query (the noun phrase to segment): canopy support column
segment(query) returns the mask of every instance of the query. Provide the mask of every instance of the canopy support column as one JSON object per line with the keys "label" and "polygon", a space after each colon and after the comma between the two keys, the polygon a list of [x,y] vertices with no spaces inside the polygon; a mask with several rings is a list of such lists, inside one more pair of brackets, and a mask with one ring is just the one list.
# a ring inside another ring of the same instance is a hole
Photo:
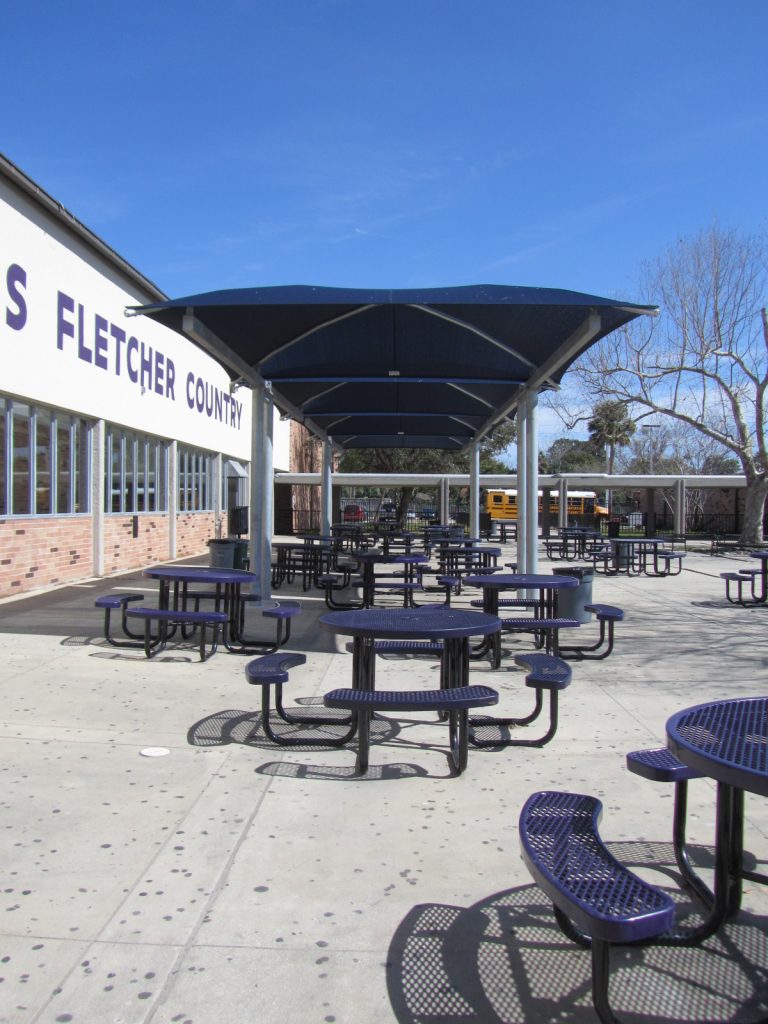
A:
{"label": "canopy support column", "polygon": [[676,482],[675,487],[674,524],[674,533],[681,536],[685,534],[686,516],[685,517],[686,494],[685,480],[681,479]]}
{"label": "canopy support column", "polygon": [[560,532],[568,525],[568,481],[562,478],[559,482],[558,509],[558,528]]}
{"label": "canopy support column", "polygon": [[440,482],[439,491],[439,505],[438,509],[439,515],[439,522],[444,525],[448,524],[450,516],[450,487],[449,478],[443,477]]}
{"label": "canopy support column", "polygon": [[528,520],[526,496],[526,487],[527,473],[526,468],[527,404],[524,400],[518,407],[517,418],[517,473],[516,482],[517,486],[516,497],[517,532],[517,573],[527,573],[527,546]]}
{"label": "canopy support column", "polygon": [[258,385],[253,388],[253,420],[251,446],[251,454],[249,555],[251,571],[256,577],[253,586],[253,592],[261,602],[269,600],[271,593],[271,548],[273,513],[273,403],[271,393],[264,385]]}
{"label": "canopy support column", "polygon": [[93,424],[91,432],[91,503],[93,530],[92,536],[93,546],[93,575],[102,577],[105,573],[104,537],[105,515],[105,488],[104,484],[106,476],[106,426],[104,420],[100,419]]}
{"label": "canopy support column", "polygon": [[470,452],[470,489],[469,504],[470,518],[469,523],[470,537],[476,538],[480,537],[479,494],[480,456],[480,442],[473,442]]}
{"label": "canopy support column", "polygon": [[538,391],[530,391],[526,397],[526,477],[525,486],[528,517],[528,526],[526,536],[526,573],[535,574],[538,570],[538,424],[537,417]]}
{"label": "canopy support column", "polygon": [[331,536],[332,512],[332,480],[333,450],[331,440],[326,438],[323,443],[322,455],[321,496],[321,512],[320,535],[326,537]]}

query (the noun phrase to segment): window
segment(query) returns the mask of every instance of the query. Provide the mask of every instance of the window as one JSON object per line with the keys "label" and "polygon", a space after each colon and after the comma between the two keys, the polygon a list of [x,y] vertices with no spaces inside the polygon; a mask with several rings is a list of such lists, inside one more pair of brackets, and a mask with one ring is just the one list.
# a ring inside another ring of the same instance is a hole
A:
{"label": "window", "polygon": [[0,516],[19,516],[86,513],[90,510],[88,493],[89,431],[84,420],[53,409],[35,406],[5,397],[0,397]]}
{"label": "window", "polygon": [[106,439],[105,502],[106,511],[118,514],[167,511],[167,443],[163,440],[142,435],[114,426],[108,426]]}
{"label": "window", "polygon": [[210,453],[195,449],[178,446],[178,511],[195,511],[212,510],[214,506],[215,473],[216,457]]}

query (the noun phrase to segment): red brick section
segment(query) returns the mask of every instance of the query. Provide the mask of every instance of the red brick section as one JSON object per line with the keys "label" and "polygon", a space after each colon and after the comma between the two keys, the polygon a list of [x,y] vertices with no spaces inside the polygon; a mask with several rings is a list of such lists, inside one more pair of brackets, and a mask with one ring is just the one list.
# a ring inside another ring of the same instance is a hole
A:
{"label": "red brick section", "polygon": [[[213,512],[192,512],[188,513],[178,513],[176,522],[177,544],[177,558],[194,556],[208,551],[207,542],[216,536],[215,529],[215,517]],[[226,518],[224,518],[224,530],[226,530]]]}
{"label": "red brick section", "polygon": [[[135,517],[131,515],[109,515],[104,518],[104,573],[108,575],[169,560],[168,519],[165,515],[142,514]],[[138,527],[137,534],[134,538],[134,518]]]}
{"label": "red brick section", "polygon": [[[29,592],[48,586],[72,582],[94,576],[92,552],[92,517],[40,518],[20,520],[0,520],[0,598]],[[170,557],[168,519],[165,515],[142,514],[137,517],[130,515],[109,515],[104,520],[104,573],[109,575],[167,561]],[[207,541],[215,536],[215,518],[212,512],[182,513],[177,519],[177,558],[207,554]],[[138,534],[134,537],[134,517]]]}
{"label": "red brick section", "polygon": [[92,554],[92,521],[90,516],[65,518],[40,518],[20,520],[0,520],[0,598],[28,592],[51,585],[62,584],[93,575]]}

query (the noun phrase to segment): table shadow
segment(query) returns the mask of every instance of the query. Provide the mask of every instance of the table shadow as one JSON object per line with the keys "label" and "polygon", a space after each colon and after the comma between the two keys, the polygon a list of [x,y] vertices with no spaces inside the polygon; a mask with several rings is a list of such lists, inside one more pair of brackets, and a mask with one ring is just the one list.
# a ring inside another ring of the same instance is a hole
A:
{"label": "table shadow", "polygon": [[[392,936],[387,959],[387,987],[392,1008],[399,1024],[422,1024],[427,1020],[448,1024],[543,1024],[558,1022],[594,1024],[596,1017],[591,998],[591,955],[568,940],[556,926],[550,902],[536,885],[527,885],[498,892],[468,907],[433,903],[413,906]],[[768,918],[744,911],[701,947],[622,946],[612,949],[611,998],[613,1009],[624,1024],[702,1024],[705,1020],[744,1024],[764,1018],[768,1007]],[[680,917],[689,924],[699,917],[699,908],[680,890],[670,843],[607,843],[614,855],[633,868],[661,868],[662,878],[652,878],[677,902]],[[695,858],[711,862],[712,850],[694,847]]]}

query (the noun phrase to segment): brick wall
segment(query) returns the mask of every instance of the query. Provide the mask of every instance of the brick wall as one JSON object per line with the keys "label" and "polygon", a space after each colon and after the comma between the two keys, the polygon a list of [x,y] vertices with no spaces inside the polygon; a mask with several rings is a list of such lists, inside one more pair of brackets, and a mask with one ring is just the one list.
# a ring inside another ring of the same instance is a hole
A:
{"label": "brick wall", "polygon": [[[135,517],[131,515],[109,515],[104,518],[104,574],[108,575],[160,562],[166,562],[169,558],[169,540],[168,515],[141,514]],[[134,536],[134,517],[138,526],[137,536]]]}
{"label": "brick wall", "polygon": [[[208,552],[207,542],[216,536],[215,527],[215,513],[210,512],[181,512],[177,514],[176,526],[177,544],[177,557],[182,558]],[[223,526],[226,533],[226,519]]]}
{"label": "brick wall", "polygon": [[40,518],[16,520],[0,520],[0,598],[28,592],[51,585],[67,583],[93,575],[92,548],[92,520],[90,516],[60,518]]}

